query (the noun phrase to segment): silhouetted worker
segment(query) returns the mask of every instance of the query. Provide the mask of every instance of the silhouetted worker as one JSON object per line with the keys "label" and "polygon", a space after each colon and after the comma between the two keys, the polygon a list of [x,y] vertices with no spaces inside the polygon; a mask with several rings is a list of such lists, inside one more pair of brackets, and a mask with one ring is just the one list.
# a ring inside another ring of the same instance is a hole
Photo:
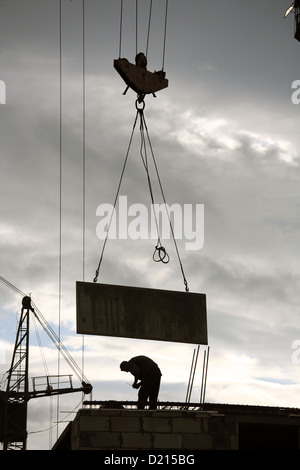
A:
{"label": "silhouetted worker", "polygon": [[158,399],[161,377],[161,372],[157,364],[149,358],[143,355],[134,357],[128,361],[123,361],[120,365],[121,371],[129,372],[133,375],[135,379],[132,387],[136,389],[140,388],[138,395],[138,409],[144,409],[145,405],[149,397],[150,404],[149,409],[156,409],[157,407],[156,403]]}

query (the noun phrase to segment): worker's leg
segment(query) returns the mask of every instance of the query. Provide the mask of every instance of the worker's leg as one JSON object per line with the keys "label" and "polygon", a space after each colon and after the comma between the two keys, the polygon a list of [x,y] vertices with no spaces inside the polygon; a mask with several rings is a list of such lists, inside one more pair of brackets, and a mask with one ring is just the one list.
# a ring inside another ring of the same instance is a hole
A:
{"label": "worker's leg", "polygon": [[139,390],[138,397],[138,409],[144,409],[149,396],[149,392],[147,386],[146,386],[143,384],[142,384]]}
{"label": "worker's leg", "polygon": [[160,375],[153,378],[151,385],[151,388],[149,392],[150,404],[149,410],[150,409],[157,409],[157,404],[159,391],[160,387],[161,377]]}

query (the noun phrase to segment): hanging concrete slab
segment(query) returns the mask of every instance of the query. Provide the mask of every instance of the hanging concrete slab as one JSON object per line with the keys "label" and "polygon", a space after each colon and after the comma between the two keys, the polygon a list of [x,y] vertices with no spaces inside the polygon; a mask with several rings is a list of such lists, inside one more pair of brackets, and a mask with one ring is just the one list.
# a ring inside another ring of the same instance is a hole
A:
{"label": "hanging concrete slab", "polygon": [[82,334],[143,339],[208,345],[207,328],[206,295],[197,293],[172,291],[122,286],[81,282],[76,282],[77,310],[77,333]]}

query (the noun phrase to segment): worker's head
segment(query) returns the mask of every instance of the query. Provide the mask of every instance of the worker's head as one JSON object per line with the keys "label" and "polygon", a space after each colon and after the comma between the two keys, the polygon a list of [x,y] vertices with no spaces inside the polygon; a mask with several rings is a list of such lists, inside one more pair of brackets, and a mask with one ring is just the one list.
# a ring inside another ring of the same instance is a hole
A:
{"label": "worker's head", "polygon": [[123,361],[120,365],[120,367],[121,371],[125,371],[128,372],[128,361]]}

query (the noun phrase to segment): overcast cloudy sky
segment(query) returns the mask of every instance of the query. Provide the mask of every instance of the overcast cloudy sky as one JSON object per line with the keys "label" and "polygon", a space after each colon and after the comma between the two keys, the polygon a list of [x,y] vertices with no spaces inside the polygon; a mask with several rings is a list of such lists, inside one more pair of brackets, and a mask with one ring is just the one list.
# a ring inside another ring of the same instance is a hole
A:
{"label": "overcast cloudy sky", "polygon": [[[300,371],[296,346],[300,340],[300,261],[298,256],[300,231],[300,201],[299,106],[292,103],[292,83],[300,78],[300,44],[293,37],[293,14],[284,20],[283,15],[290,3],[283,0],[185,0],[170,0],[169,7],[165,67],[170,87],[146,99],[145,115],[168,204],[204,204],[205,239],[203,248],[197,251],[185,250],[185,240],[179,240],[179,249],[190,291],[206,293],[210,352],[206,398],[207,402],[299,407]],[[135,94],[130,89],[124,97],[125,84],[111,65],[119,53],[120,0],[85,0],[85,147],[83,137],[83,73],[82,0],[62,0],[62,105],[60,109],[60,55],[59,0],[1,0],[0,5],[0,79],[6,83],[6,104],[0,104],[0,233],[1,275],[23,292],[32,294],[33,300],[56,331],[60,328],[62,341],[81,365],[83,338],[76,334],[76,312],[75,283],[79,280],[93,281],[102,246],[96,234],[98,205],[113,203],[135,116]],[[93,399],[136,399],[136,392],[128,384],[132,378],[119,371],[119,362],[138,354],[146,354],[158,362],[163,372],[160,400],[184,402],[194,346],[190,345],[84,336],[84,372],[94,387]],[[172,241],[164,241],[172,260],[166,265],[151,261],[155,240],[108,240],[98,282],[185,291]],[[66,424],[57,429],[57,404],[41,397],[29,403],[28,447],[34,449],[49,448]],[[1,283],[0,321],[1,373],[9,367],[21,298]],[[128,196],[130,203],[148,204],[149,195],[138,149],[139,136],[136,132],[137,144],[133,145],[120,194]],[[161,69],[165,2],[153,1],[153,20],[149,45],[148,70]],[[135,54],[135,1],[124,1],[122,55],[133,62]],[[145,50],[148,1],[140,1],[138,49]],[[80,404],[81,396],[74,394],[60,398],[59,421]],[[36,342],[32,334],[31,376],[44,375]],[[47,341],[46,353],[50,373],[57,374],[57,352]],[[198,401],[201,377],[199,368],[192,399]],[[59,266],[61,252],[61,300],[59,304]],[[83,148],[85,152],[85,192],[83,182]],[[53,426],[53,433],[39,432]],[[83,193],[85,197],[85,218],[83,214]],[[60,175],[63,188],[60,199]]]}

